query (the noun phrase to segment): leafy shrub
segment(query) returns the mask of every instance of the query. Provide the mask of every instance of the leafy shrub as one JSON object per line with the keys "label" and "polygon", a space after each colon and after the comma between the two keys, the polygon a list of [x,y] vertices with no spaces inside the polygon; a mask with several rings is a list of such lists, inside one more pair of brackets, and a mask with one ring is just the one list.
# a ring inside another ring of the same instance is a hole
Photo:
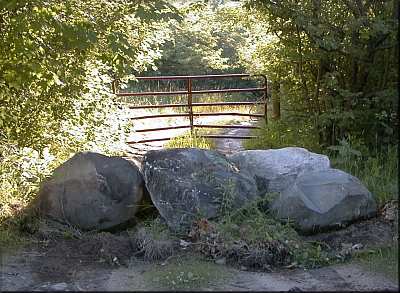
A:
{"label": "leafy shrub", "polygon": [[296,146],[305,148],[311,150],[320,150],[320,146],[318,144],[318,137],[310,122],[304,121],[298,121],[294,123],[286,120],[270,120],[267,125],[262,125],[262,129],[253,131],[253,134],[258,136],[258,138],[248,140],[244,143],[245,149],[268,149],[281,148],[291,146]]}

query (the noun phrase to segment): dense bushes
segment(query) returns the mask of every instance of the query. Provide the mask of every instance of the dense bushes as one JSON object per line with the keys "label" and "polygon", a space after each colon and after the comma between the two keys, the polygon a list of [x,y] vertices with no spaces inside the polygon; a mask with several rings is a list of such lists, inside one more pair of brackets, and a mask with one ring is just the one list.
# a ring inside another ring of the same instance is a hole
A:
{"label": "dense bushes", "polygon": [[[342,139],[349,135],[362,138],[368,147],[378,148],[382,145],[398,143],[398,87],[398,60],[399,49],[397,37],[398,29],[398,1],[321,1],[317,0],[287,1],[269,1],[247,0],[247,6],[250,13],[258,16],[259,21],[265,23],[265,32],[256,31],[253,37],[254,46],[248,56],[248,68],[254,68],[254,64],[258,64],[257,69],[268,75],[272,82],[272,87],[280,101],[284,110],[290,110],[290,115],[311,121],[319,134],[319,143],[325,146],[336,145]],[[270,35],[269,40],[257,42],[261,34]]]}

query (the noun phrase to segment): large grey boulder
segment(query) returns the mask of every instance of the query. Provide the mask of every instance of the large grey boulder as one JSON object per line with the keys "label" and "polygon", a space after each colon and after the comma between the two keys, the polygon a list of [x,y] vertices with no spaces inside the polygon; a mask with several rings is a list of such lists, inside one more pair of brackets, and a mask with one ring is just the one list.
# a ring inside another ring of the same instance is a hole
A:
{"label": "large grey boulder", "polygon": [[318,170],[323,170],[330,167],[330,162],[327,156],[310,152],[304,148],[294,147],[285,147],[287,148],[264,150],[251,150],[238,152],[227,157],[238,166],[240,170],[245,170],[254,176],[258,188],[261,195],[265,195],[268,192],[280,192],[289,186],[294,182],[298,175],[305,171]]}
{"label": "large grey boulder", "polygon": [[98,230],[109,229],[133,219],[139,203],[142,199],[144,190],[144,182],[141,174],[134,164],[120,157],[110,157],[96,153],[88,152],[84,152],[76,154],[62,165],[55,169],[51,178],[42,184],[38,197],[38,206],[41,214],[69,223],[83,230]]}
{"label": "large grey boulder", "polygon": [[151,151],[147,152],[144,158],[143,171],[146,186],[154,204],[171,229],[177,231],[183,231],[189,227],[195,218],[216,218],[225,212],[242,206],[257,197],[257,191],[254,179],[248,174],[240,170],[223,155],[215,151],[190,148],[188,149],[170,149]]}
{"label": "large grey boulder", "polygon": [[355,177],[343,171],[336,169],[329,169],[307,172],[305,172],[298,177],[292,186],[289,187],[281,193],[271,205],[271,209],[279,219],[285,220],[289,219],[293,221],[300,231],[307,233],[323,230],[334,227],[340,227],[358,219],[370,217],[376,213],[377,207],[372,195],[362,183]]}

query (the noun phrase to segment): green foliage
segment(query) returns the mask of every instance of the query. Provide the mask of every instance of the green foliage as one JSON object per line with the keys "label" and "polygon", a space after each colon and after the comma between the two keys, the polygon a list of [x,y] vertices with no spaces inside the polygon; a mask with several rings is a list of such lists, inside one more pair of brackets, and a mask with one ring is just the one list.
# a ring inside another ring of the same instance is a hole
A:
{"label": "green foliage", "polygon": [[333,145],[349,134],[363,138],[368,147],[376,146],[377,142],[384,144],[392,144],[397,142],[398,115],[396,111],[398,107],[398,42],[397,38],[398,24],[398,1],[316,1],[312,0],[292,1],[270,1],[248,0],[246,6],[259,23],[264,23],[265,30],[251,35],[248,43],[255,43],[249,49],[243,61],[250,70],[256,70],[266,74],[272,82],[285,85],[287,91],[281,97],[281,104],[284,109],[288,109],[297,114],[307,115],[314,123],[314,127],[319,133],[319,142],[326,146]]}
{"label": "green foliage", "polygon": [[245,141],[244,145],[246,149],[262,149],[279,148],[293,146],[303,147],[309,150],[320,151],[320,147],[318,143],[318,135],[310,122],[304,121],[295,123],[284,119],[280,120],[270,120],[266,126],[263,122],[259,124],[262,128],[251,133],[258,136],[258,138]]}
{"label": "green foliage", "polygon": [[38,150],[43,148],[65,134],[68,128],[82,125],[95,126],[102,123],[100,115],[110,111],[111,98],[110,87],[110,73],[119,75],[142,70],[152,64],[159,53],[157,48],[164,40],[163,36],[155,33],[153,26],[160,13],[144,14],[138,12],[150,9],[148,4],[125,1],[50,1],[37,0],[33,1],[13,1],[6,4],[4,0],[0,7],[1,38],[0,49],[2,53],[0,59],[0,118],[1,131],[0,138],[21,147],[32,147]]}
{"label": "green foliage", "polygon": [[193,4],[184,5],[180,7],[180,11],[184,16],[183,20],[174,26],[173,38],[165,44],[162,58],[157,62],[158,72],[167,73],[172,75],[177,74],[183,74],[204,73],[215,70],[221,70],[228,69],[229,61],[226,51],[231,52],[230,57],[235,53],[233,40],[229,34],[230,27],[223,27],[220,18],[222,12],[215,12],[208,6],[204,3],[197,2]]}

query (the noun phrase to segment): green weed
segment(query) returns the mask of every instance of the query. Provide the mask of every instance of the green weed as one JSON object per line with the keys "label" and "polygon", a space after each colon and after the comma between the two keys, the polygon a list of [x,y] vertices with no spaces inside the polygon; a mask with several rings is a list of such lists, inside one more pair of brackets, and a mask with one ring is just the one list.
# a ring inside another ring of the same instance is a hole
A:
{"label": "green weed", "polygon": [[398,245],[397,241],[394,245],[372,249],[367,250],[362,252],[355,255],[355,261],[359,263],[364,267],[370,270],[375,272],[379,272],[384,275],[388,277],[393,281],[397,283],[399,282],[399,278],[398,273],[399,273],[398,250]]}

